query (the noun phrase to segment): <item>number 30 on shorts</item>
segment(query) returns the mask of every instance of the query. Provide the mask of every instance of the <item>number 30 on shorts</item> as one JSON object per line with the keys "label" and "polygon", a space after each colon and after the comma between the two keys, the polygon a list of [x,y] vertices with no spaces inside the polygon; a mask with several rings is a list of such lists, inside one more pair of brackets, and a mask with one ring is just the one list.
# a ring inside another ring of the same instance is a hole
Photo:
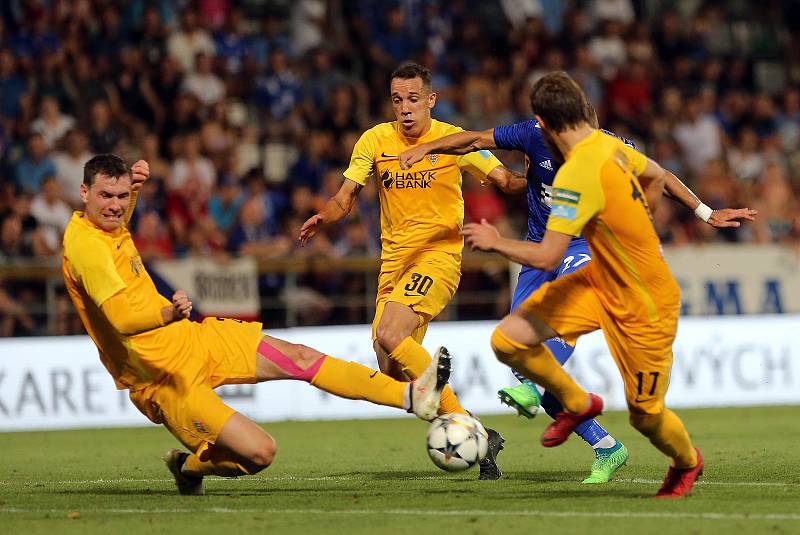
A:
{"label": "number 30 on shorts", "polygon": [[429,276],[416,273],[411,273],[411,282],[404,286],[406,296],[417,295],[425,296],[428,292],[433,284],[433,279]]}

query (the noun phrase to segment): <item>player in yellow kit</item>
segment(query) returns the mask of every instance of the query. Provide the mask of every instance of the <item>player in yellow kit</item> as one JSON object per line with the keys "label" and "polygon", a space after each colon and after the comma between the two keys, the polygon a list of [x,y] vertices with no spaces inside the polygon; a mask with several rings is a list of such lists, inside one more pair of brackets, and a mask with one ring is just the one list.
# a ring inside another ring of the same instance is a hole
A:
{"label": "player in yellow kit", "polygon": [[235,476],[255,473],[270,465],[277,449],[274,439],[255,423],[225,405],[213,389],[223,384],[250,383],[282,379],[302,380],[335,395],[410,410],[426,421],[436,417],[442,390],[449,375],[449,359],[438,355],[413,384],[403,383],[361,365],[327,356],[313,349],[262,334],[262,324],[226,318],[207,318],[201,323],[189,321],[192,305],[184,291],[176,291],[171,302],[158,293],[127,230],[127,221],[135,203],[136,192],[149,175],[147,163],[139,160],[130,171],[119,157],[103,153],[86,162],[81,192],[86,211],[74,213],[65,233],[62,270],[68,292],[89,335],[98,347],[100,358],[120,389],[128,389],[133,404],[154,423],[163,424],[192,453],[170,450],[164,458],[182,494],[203,494],[203,475]]}
{"label": "player in yellow kit", "polygon": [[[462,171],[467,171],[484,181],[489,180],[508,192],[523,192],[526,187],[525,179],[512,173],[487,150],[461,156],[431,155],[409,171],[401,170],[398,157],[401,152],[415,145],[463,130],[458,127],[432,119],[431,112],[436,102],[436,93],[432,90],[430,70],[412,63],[398,68],[390,77],[390,96],[397,121],[378,124],[364,133],[355,145],[343,185],[321,211],[307,220],[299,231],[302,245],[323,226],[337,222],[349,213],[366,181],[374,174],[380,190],[382,254],[372,335],[381,370],[397,378],[405,377],[414,378],[428,365],[431,357],[421,344],[429,322],[439,314],[451,300],[459,283],[463,239],[460,234],[463,222]],[[503,438],[496,432],[488,429],[490,452],[480,466],[480,479],[499,479],[500,472],[496,464],[496,454],[502,447]],[[441,413],[466,412],[448,386],[444,389],[440,409]]]}
{"label": "player in yellow kit", "polygon": [[564,370],[542,342],[557,335],[568,340],[601,328],[622,376],[632,425],[650,439],[651,443],[673,460],[658,497],[678,497],[688,495],[704,467],[700,451],[693,447],[682,421],[664,405],[673,357],[672,346],[676,333],[680,302],[680,290],[662,255],[660,243],[653,226],[646,193],[653,202],[661,193],[667,173],[654,162],[616,138],[591,128],[584,93],[566,73],[545,74],[534,86],[531,95],[532,110],[549,144],[566,158],[553,183],[552,207],[544,238],[539,244],[501,238],[495,228],[485,222],[469,225],[463,230],[468,244],[476,249],[495,251],[519,263],[542,269],[552,269],[561,259],[573,236],[584,235],[594,260],[582,269],[543,285],[497,326],[490,343],[499,359],[554,394],[565,408],[543,434],[541,443],[548,448],[563,443],[579,423],[602,413],[603,399],[580,388]]}

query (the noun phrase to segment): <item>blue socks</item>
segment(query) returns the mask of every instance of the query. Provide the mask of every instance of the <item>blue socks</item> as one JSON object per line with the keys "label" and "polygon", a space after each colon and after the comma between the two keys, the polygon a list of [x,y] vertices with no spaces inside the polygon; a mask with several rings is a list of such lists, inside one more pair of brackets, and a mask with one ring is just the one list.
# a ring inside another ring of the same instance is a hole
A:
{"label": "blue socks", "polygon": [[[595,420],[593,419],[581,423],[576,427],[575,432],[579,436],[591,446],[594,446],[601,440],[610,434]],[[574,351],[574,347],[569,345],[557,338],[552,338],[543,343],[548,348],[559,363],[563,366]],[[542,399],[541,406],[551,417],[559,412],[563,412],[563,407],[557,399],[545,390]],[[532,382],[514,370],[513,372],[516,378],[522,382],[534,388],[536,388]],[[608,449],[615,449],[618,445]]]}

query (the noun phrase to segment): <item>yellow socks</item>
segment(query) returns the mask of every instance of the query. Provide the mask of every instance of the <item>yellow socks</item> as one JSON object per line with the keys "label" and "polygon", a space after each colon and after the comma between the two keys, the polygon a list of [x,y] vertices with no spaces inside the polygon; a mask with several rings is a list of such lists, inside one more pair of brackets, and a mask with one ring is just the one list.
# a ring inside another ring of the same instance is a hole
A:
{"label": "yellow socks", "polygon": [[235,461],[231,460],[229,456],[216,450],[212,445],[207,451],[209,460],[203,461],[194,453],[189,455],[186,459],[182,471],[188,475],[198,476],[199,475],[216,475],[226,477],[235,477],[252,473],[243,466]]}
{"label": "yellow socks", "polygon": [[399,382],[384,374],[354,362],[347,362],[330,356],[326,356],[320,368],[309,383],[320,389],[343,398],[363,400],[382,405],[404,409],[408,408],[409,401],[406,397],[408,383]]}
{"label": "yellow socks", "polygon": [[657,415],[631,414],[630,421],[633,426],[649,439],[654,446],[666,455],[673,459],[673,465],[677,468],[688,468],[696,466],[697,462],[696,452],[681,420],[675,413],[668,409],[664,409],[662,413]]}
{"label": "yellow socks", "polygon": [[[430,355],[419,343],[410,336],[404,339],[389,355],[392,359],[401,364],[405,373],[411,378],[415,378],[422,374],[426,368],[431,364],[432,359]],[[460,404],[457,398],[448,384],[442,391],[439,414],[457,413],[466,414],[468,413]]]}
{"label": "yellow socks", "polygon": [[587,409],[589,402],[588,394],[569,376],[544,344],[539,344],[534,347],[528,347],[513,340],[504,334],[500,329],[496,328],[493,332],[491,339],[491,345],[498,359],[519,372],[526,377],[542,386],[559,400],[566,411],[575,414],[580,413]]}

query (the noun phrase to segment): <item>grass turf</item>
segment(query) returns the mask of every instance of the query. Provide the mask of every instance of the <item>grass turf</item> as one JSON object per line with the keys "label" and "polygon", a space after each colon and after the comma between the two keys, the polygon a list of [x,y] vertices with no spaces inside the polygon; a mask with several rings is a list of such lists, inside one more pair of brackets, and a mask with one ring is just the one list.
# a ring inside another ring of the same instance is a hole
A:
{"label": "grass turf", "polygon": [[576,436],[560,447],[547,451],[536,443],[547,417],[530,422],[510,416],[486,417],[483,422],[500,430],[508,440],[500,458],[504,475],[501,481],[477,481],[477,469],[457,474],[442,473],[428,461],[424,448],[425,424],[410,418],[370,421],[266,423],[265,428],[278,440],[278,456],[274,465],[257,476],[234,479],[207,478],[205,497],[180,497],[158,455],[176,444],[167,431],[159,428],[92,430],[0,434],[0,531],[6,533],[247,533],[501,533],[510,531],[576,533],[800,533],[800,456],[796,406],[679,411],[706,460],[706,473],[691,498],[683,500],[652,500],[668,462],[627,424],[626,413],[610,413],[602,417],[603,424],[627,445],[631,453],[629,465],[618,473],[618,482],[596,486],[580,485],[594,456]]}

